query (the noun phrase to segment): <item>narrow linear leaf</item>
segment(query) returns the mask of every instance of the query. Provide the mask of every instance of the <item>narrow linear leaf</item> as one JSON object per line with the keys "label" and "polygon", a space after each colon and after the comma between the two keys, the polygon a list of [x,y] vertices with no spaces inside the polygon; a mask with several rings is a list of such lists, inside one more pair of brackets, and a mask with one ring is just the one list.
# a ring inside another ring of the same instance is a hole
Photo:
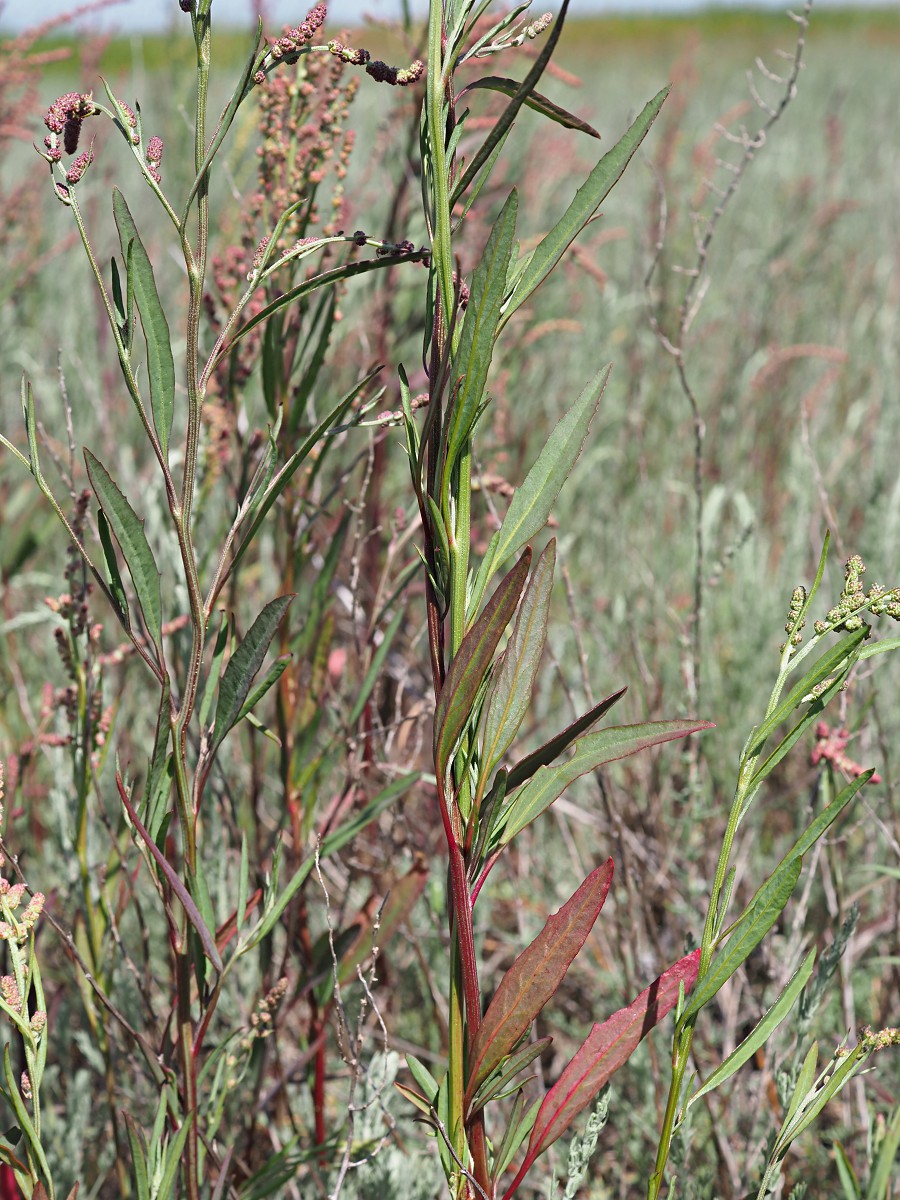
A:
{"label": "narrow linear leaf", "polygon": [[137,831],[157,865],[180,902],[187,916],[197,933],[204,950],[209,960],[221,975],[223,967],[222,961],[210,929],[202,917],[200,910],[177,873],[161,851],[140,819],[128,795],[120,776],[117,774],[116,781],[120,799],[132,824]]}
{"label": "narrow linear leaf", "polygon": [[482,400],[492,356],[496,330],[514,241],[517,210],[517,192],[512,190],[494,224],[474,274],[458,347],[451,366],[451,381],[461,380],[448,424],[443,472],[444,485],[441,493],[446,495],[450,479],[463,448],[470,438]]}
{"label": "narrow linear leaf", "polygon": [[492,1176],[495,1181],[506,1171],[519,1148],[532,1129],[540,1107],[541,1099],[537,1098],[523,1115],[524,1095],[520,1094],[516,1102],[498,1151]]}
{"label": "narrow linear leaf", "polygon": [[[276,659],[263,678],[249,693],[238,715],[237,722],[251,715],[252,709],[257,705],[280,678],[291,662],[293,657],[289,654],[285,654]],[[256,721],[254,728],[262,728],[261,723]]]}
{"label": "narrow linear leaf", "polygon": [[500,845],[504,845],[550,806],[574,780],[606,764],[632,755],[644,749],[713,727],[710,722],[682,719],[606,728],[585,736],[576,743],[571,757],[565,762],[556,766],[543,766],[508,802],[495,828]]}
{"label": "narrow linear leaf", "polygon": [[585,388],[576,402],[556,426],[523,483],[516,491],[505,516],[488,570],[488,576],[542,530],[563,485],[583,449],[592,420],[597,411],[611,368],[606,365]]}
{"label": "narrow linear leaf", "polygon": [[677,1004],[680,987],[689,990],[696,979],[700,954],[699,948],[680,960],[661,975],[630,1004],[602,1023],[595,1024],[586,1040],[543,1100],[532,1131],[526,1156],[513,1184],[505,1193],[504,1200],[511,1197],[528,1168],[572,1123],[575,1118],[589,1105],[612,1075],[626,1062],[642,1039]]}
{"label": "narrow linear leaf", "polygon": [[167,456],[174,411],[175,373],[169,326],[159,296],[151,262],[124,197],[117,187],[113,189],[113,210],[123,253],[129,261],[129,286],[133,287],[147,346],[151,402],[154,424],[164,456]]}
{"label": "narrow linear leaf", "polygon": [[[560,125],[583,133],[600,140],[600,133],[592,126],[556,104],[538,92],[532,91],[524,101],[525,106],[549,118]],[[476,89],[486,89],[512,97],[518,92],[521,84],[515,80],[505,77],[490,76],[475,81],[464,88],[457,96],[457,101],[461,100],[465,94]]]}
{"label": "narrow linear leaf", "polygon": [[137,1193],[137,1200],[150,1200],[150,1194],[146,1158],[143,1146],[143,1139],[134,1119],[130,1113],[124,1112],[124,1117],[132,1156],[133,1170]]}
{"label": "narrow linear leaf", "polygon": [[881,1200],[889,1195],[890,1179],[898,1161],[898,1151],[900,1151],[900,1104],[898,1104],[888,1119],[881,1144],[870,1174],[870,1178],[865,1200]]}
{"label": "narrow linear leaf", "polygon": [[542,931],[518,957],[503,977],[471,1044],[469,1078],[464,1104],[469,1104],[477,1089],[494,1069],[510,1054],[557,989],[590,932],[604,904],[613,877],[613,861],[609,860],[591,872],[569,900],[554,914],[549,917]]}
{"label": "narrow linear leaf", "polygon": [[283,616],[293,599],[293,595],[286,595],[269,602],[253,622],[245,637],[229,660],[221,678],[210,754],[214,753],[232,727],[236,724],[248,695],[252,681],[259,670]]}
{"label": "narrow linear leaf", "polygon": [[559,221],[542,240],[531,255],[529,262],[505,308],[500,324],[501,329],[513,314],[534,292],[552,271],[568,247],[594,214],[619,179],[656,118],[668,94],[668,87],[659,92],[644,108],[623,136],[609,152],[600,159]]}
{"label": "narrow linear leaf", "polygon": [[[336,852],[355,837],[419,779],[419,773],[412,773],[395,780],[372,799],[351,819],[329,834],[322,840],[319,851],[320,859]],[[297,870],[257,926],[252,930],[246,949],[255,946],[272,931],[289,903],[311,873],[315,865],[315,857],[310,854]]]}
{"label": "narrow linear leaf", "polygon": [[601,701],[558,734],[519,762],[510,770],[506,791],[513,790],[532,777],[539,767],[553,763],[580,735],[588,730],[610,710],[626,692],[628,688],[622,688]]}
{"label": "narrow linear leaf", "polygon": [[505,138],[515,119],[517,113],[532,93],[551,57],[562,32],[570,0],[562,0],[556,19],[539,53],[527,75],[473,157],[456,183],[450,198],[451,209],[461,200],[465,192],[477,178],[481,170],[490,159],[498,143]]}
{"label": "narrow linear leaf", "polygon": [[144,531],[144,523],[137,516],[127,499],[101,463],[89,450],[85,449],[84,454],[89,480],[106,518],[118,542],[133,582],[137,596],[148,629],[161,661],[162,657],[162,608],[159,570]]}
{"label": "narrow linear leaf", "polygon": [[714,1090],[734,1075],[768,1040],[774,1030],[790,1013],[799,995],[812,973],[816,955],[815,949],[811,949],[802,963],[796,970],[775,1001],[751,1032],[690,1097],[685,1106],[685,1112],[700,1098]]}
{"label": "narrow linear leaf", "polygon": [[870,633],[868,628],[864,627],[849,634],[823,652],[808,672],[796,683],[787,696],[778,704],[773,712],[754,732],[747,750],[751,753],[758,752],[773,730],[782,723],[813,689],[830,677],[848,671],[856,657],[855,652]]}
{"label": "narrow linear leaf", "polygon": [[552,1044],[553,1036],[547,1036],[534,1042],[528,1041],[524,1047],[504,1060],[476,1091],[471,1103],[466,1111],[470,1117],[507,1091],[512,1080],[545,1051]]}
{"label": "narrow linear leaf", "polygon": [[712,961],[681,1017],[681,1027],[693,1019],[743,963],[774,925],[794,891],[802,866],[801,857],[794,857],[783,861],[763,886],[736,924],[727,943]]}
{"label": "narrow linear leaf", "polygon": [[531,561],[531,549],[526,548],[519,560],[502,580],[480,616],[465,636],[450,666],[438,699],[434,725],[434,753],[437,772],[441,775],[446,771],[453,750],[470,716],[472,703],[490,666],[498,644],[515,611],[526,581]]}
{"label": "narrow linear leaf", "polygon": [[482,756],[484,774],[489,774],[508,749],[520,727],[531,703],[532,693],[546,638],[548,613],[551,595],[556,552],[555,539],[551,539],[538,559],[524,592],[510,640],[504,653],[501,669],[492,683],[486,709]]}
{"label": "narrow linear leaf", "polygon": [[155,1200],[169,1200],[172,1194],[178,1169],[182,1164],[182,1158],[184,1146],[193,1118],[194,1114],[189,1112],[183,1121],[181,1126],[172,1141],[166,1145],[164,1155],[165,1165],[161,1179],[155,1193]]}
{"label": "narrow linear leaf", "polygon": [[331,427],[342,419],[353,401],[378,372],[379,367],[357,382],[352,389],[338,401],[285,463],[271,481],[258,504],[254,506],[252,523],[244,535],[229,568],[229,572],[234,571],[259,529],[272,506],[281,495],[296,472]]}
{"label": "narrow linear leaf", "polygon": [[355,701],[348,720],[348,727],[353,728],[360,717],[371,695],[376,683],[381,677],[383,666],[405,614],[401,608],[396,614],[387,629],[373,656],[372,661]]}
{"label": "narrow linear leaf", "polygon": [[120,572],[109,524],[101,508],[98,515],[98,529],[110,592],[119,610],[121,620],[127,624],[130,620],[128,602]]}

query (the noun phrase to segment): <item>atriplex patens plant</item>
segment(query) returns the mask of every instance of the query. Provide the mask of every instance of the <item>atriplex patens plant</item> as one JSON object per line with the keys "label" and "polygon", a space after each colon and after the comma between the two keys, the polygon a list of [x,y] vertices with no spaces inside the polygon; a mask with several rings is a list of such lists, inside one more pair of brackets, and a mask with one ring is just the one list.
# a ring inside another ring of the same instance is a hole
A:
{"label": "atriplex patens plant", "polygon": [[[96,498],[103,570],[96,566],[77,523],[69,521],[41,473],[32,389],[22,385],[28,454],[4,443],[32,473],[159,690],[157,736],[142,793],[117,774],[122,813],[159,893],[176,974],[173,1032],[162,1062],[146,1039],[135,1038],[160,1099],[149,1146],[133,1119],[127,1121],[137,1196],[165,1200],[180,1182],[188,1199],[240,1195],[228,1150],[216,1139],[234,1042],[225,1038],[213,1049],[217,1005],[241,961],[263,945],[313,870],[311,853],[282,889],[275,874],[257,898],[250,895],[250,863],[245,840],[232,916],[217,928],[203,854],[209,781],[225,739],[279,679],[287,664],[282,657],[253,685],[291,600],[285,595],[266,605],[240,642],[227,621],[211,647],[210,624],[218,599],[276,502],[338,423],[359,418],[363,381],[337,402],[278,467],[281,412],[272,404],[273,428],[223,546],[199,558],[194,541],[203,404],[215,373],[253,333],[317,291],[389,264],[427,262],[427,403],[414,404],[401,369],[402,422],[424,537],[428,640],[435,704],[432,748],[438,813],[445,839],[451,931],[448,1068],[441,1079],[410,1057],[415,1086],[400,1089],[425,1113],[435,1132],[451,1196],[512,1199],[536,1159],[571,1125],[655,1023],[674,1007],[677,1021],[673,1084],[651,1194],[657,1193],[676,1124],[696,1017],[769,930],[791,895],[804,854],[862,786],[863,775],[831,801],[732,925],[724,928],[733,879],[728,864],[736,828],[767,774],[812,723],[866,652],[860,610],[896,615],[897,593],[859,593],[854,575],[840,606],[802,651],[794,640],[813,595],[796,599],[778,681],[765,719],[749,738],[701,945],[661,974],[627,1007],[597,1024],[546,1096],[527,1107],[521,1076],[550,1040],[528,1041],[532,1025],[553,996],[597,919],[612,881],[612,860],[595,868],[516,960],[483,1010],[473,912],[492,869],[515,838],[578,777],[638,750],[709,727],[693,718],[590,731],[623,694],[618,691],[512,766],[505,762],[528,710],[546,634],[556,550],[551,539],[533,562],[529,543],[541,535],[559,490],[580,454],[608,375],[601,369],[557,426],[478,563],[471,562],[472,440],[487,405],[487,377],[500,332],[556,266],[623,172],[665,101],[661,91],[589,175],[571,205],[534,249],[521,255],[515,239],[517,193],[503,203],[469,284],[458,278],[453,247],[523,104],[590,136],[595,132],[535,91],[561,33],[567,2],[523,82],[489,75],[458,89],[460,71],[549,30],[546,18],[527,24],[522,7],[490,24],[487,0],[431,1],[421,140],[426,249],[337,234],[284,244],[294,207],[279,215],[258,249],[247,285],[207,348],[201,335],[208,246],[210,171],[241,104],[275,71],[315,50],[367,68],[372,78],[410,85],[423,74],[420,63],[403,72],[336,43],[312,44],[326,14],[320,4],[296,29],[264,48],[258,32],[243,74],[211,138],[205,128],[211,40],[210,0],[181,0],[191,19],[198,57],[193,181],[179,210],[162,191],[160,138],[145,138],[141,118],[107,89],[109,106],[72,92],[50,108],[46,149],[58,196],[73,214],[112,329],[123,376],[162,482],[188,600],[191,638],[184,663],[165,618],[158,563],[135,509],[97,457],[85,451],[88,478]],[[185,410],[178,406],[170,326],[147,251],[121,192],[112,197],[122,256],[107,287],[77,201],[93,153],[89,148],[66,167],[84,120],[101,113],[115,123],[178,237],[187,279]],[[850,1069],[816,1085],[814,1059],[773,1151],[773,1173],[789,1144]],[[478,87],[509,97],[505,110],[480,146],[470,146],[460,98]],[[393,781],[321,843],[319,858],[337,850],[410,783]],[[327,246],[374,246],[377,257],[293,277]],[[782,700],[787,676],[827,632],[847,633]],[[23,1164],[4,1148],[23,1188],[54,1187],[39,1155]],[[707,1091],[750,1057],[756,1034],[699,1090]],[[766,758],[762,748],[798,706],[800,721]],[[793,1003],[813,969],[809,957],[785,994]],[[762,1023],[764,1037],[786,1010],[784,995]],[[267,396],[285,400],[291,389],[269,375]],[[139,372],[138,317],[146,345],[146,387]],[[847,1057],[854,1070],[877,1038]],[[101,987],[103,962],[88,962],[94,984]],[[92,911],[92,937],[105,919],[99,903]],[[277,985],[265,998],[266,1014],[280,999]],[[181,435],[180,461],[172,452],[176,427]]]}

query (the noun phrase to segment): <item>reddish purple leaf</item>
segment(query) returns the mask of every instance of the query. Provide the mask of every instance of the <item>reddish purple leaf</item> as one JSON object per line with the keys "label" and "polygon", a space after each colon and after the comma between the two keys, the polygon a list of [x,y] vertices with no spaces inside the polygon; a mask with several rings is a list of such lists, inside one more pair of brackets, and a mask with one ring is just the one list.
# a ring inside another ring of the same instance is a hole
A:
{"label": "reddish purple leaf", "polygon": [[542,1102],[530,1138],[526,1156],[512,1184],[504,1194],[503,1200],[510,1200],[531,1165],[571,1124],[574,1120],[594,1099],[606,1082],[627,1060],[642,1039],[678,1003],[679,985],[683,982],[686,991],[694,984],[698,972],[700,953],[699,948],[680,960],[661,975],[627,1007],[620,1010],[603,1023],[595,1024],[588,1037]]}
{"label": "reddish purple leaf", "polygon": [[451,663],[438,699],[434,725],[434,751],[437,774],[443,776],[454,748],[468,720],[479,688],[492,663],[494,654],[506,628],[515,612],[528,576],[532,555],[528,546],[516,564],[501,581],[482,613],[463,639],[458,651]]}
{"label": "reddish purple leaf", "polygon": [[470,1072],[465,1101],[469,1105],[477,1089],[500,1062],[509,1055],[556,990],[589,934],[605,901],[613,875],[613,860],[609,860],[591,873],[559,911],[549,917],[542,931],[519,956],[501,980],[472,1044],[470,1056]]}

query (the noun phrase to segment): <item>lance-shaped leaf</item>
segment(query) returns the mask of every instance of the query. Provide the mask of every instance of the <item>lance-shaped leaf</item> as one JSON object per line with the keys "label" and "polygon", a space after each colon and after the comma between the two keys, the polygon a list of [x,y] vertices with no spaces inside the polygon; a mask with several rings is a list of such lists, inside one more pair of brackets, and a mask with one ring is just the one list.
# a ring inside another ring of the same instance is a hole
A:
{"label": "lance-shaped leaf", "polygon": [[804,961],[794,973],[777,998],[752,1031],[720,1065],[707,1078],[690,1097],[685,1106],[685,1112],[699,1099],[723,1084],[743,1066],[767,1042],[778,1025],[787,1017],[812,973],[815,962],[816,952],[814,947],[808,953]]}
{"label": "lance-shaped leaf", "polygon": [[437,772],[441,777],[446,770],[453,750],[470,717],[473,701],[490,667],[498,644],[515,611],[527,578],[532,555],[530,548],[526,548],[518,562],[502,580],[479,618],[465,636],[450,666],[438,699],[434,728],[434,754]]}
{"label": "lance-shaped leaf", "polygon": [[144,522],[137,517],[129,502],[100,462],[88,449],[84,453],[89,480],[125,559],[149,633],[161,659],[162,655],[162,609],[159,571],[144,531]]}
{"label": "lance-shaped leaf", "polygon": [[769,736],[814,689],[833,676],[846,673],[855,659],[857,651],[870,632],[864,627],[847,635],[824,652],[806,674],[794,686],[786,697],[778,704],[773,712],[753,733],[747,750],[751,753],[758,753]]}
{"label": "lance-shaped leaf", "polygon": [[510,769],[505,791],[509,792],[516,789],[533,776],[540,767],[552,764],[581,734],[586,732],[612,708],[624,695],[627,689],[623,688],[605,698],[544,744],[516,764]]}
{"label": "lance-shaped leaf", "polygon": [[128,288],[133,287],[147,346],[149,378],[153,419],[164,457],[167,453],[174,412],[175,372],[169,327],[159,296],[151,263],[124,197],[117,187],[113,189],[113,210],[124,257],[129,265]]}
{"label": "lance-shaped leaf", "polygon": [[221,679],[212,741],[209,753],[214,753],[232,727],[237,723],[249,693],[252,682],[260,668],[283,615],[293,599],[293,595],[285,595],[268,603],[252,624],[245,637],[229,660]]}
{"label": "lance-shaped leaf", "polygon": [[607,763],[627,757],[649,747],[682,737],[712,727],[710,722],[687,719],[682,719],[606,728],[585,736],[576,743],[572,756],[561,765],[541,767],[528,782],[507,804],[495,826],[494,836],[498,846],[507,845],[511,839],[551,805],[575,779]]}
{"label": "lance-shaped leaf", "polygon": [[818,815],[796,841],[767,881],[762,885],[733,926],[728,942],[712,961],[708,971],[703,977],[691,1002],[680,1018],[681,1025],[696,1015],[713,997],[756,947],[777,919],[792,894],[802,867],[802,858],[823,835],[871,777],[871,770],[864,773],[845,787],[825,810]]}
{"label": "lance-shaped leaf", "polygon": [[498,1066],[477,1090],[467,1111],[469,1117],[494,1100],[509,1094],[520,1086],[523,1081],[511,1086],[514,1079],[552,1044],[553,1036],[547,1036],[533,1042],[529,1041],[520,1049],[501,1062]]}
{"label": "lance-shaped leaf", "polygon": [[451,209],[462,199],[464,194],[491,160],[498,144],[506,137],[519,110],[533,92],[551,57],[562,32],[570,0],[562,0],[556,19],[546,39],[526,77],[518,87],[508,104],[456,182],[450,198]]}
{"label": "lance-shaped leaf", "polygon": [[517,194],[514,189],[507,199],[493,227],[473,278],[469,300],[466,309],[458,347],[451,366],[451,380],[460,382],[448,420],[443,469],[444,493],[449,486],[449,480],[464,446],[468,441],[479,412],[492,356],[496,330],[514,241],[517,209]]}
{"label": "lance-shaped leaf", "polygon": [[669,91],[668,87],[661,91],[647,104],[621,139],[596,165],[561,218],[534,250],[505,308],[500,324],[501,329],[513,314],[533,293],[552,271],[568,247],[588,222],[617,182],[657,116]]}
{"label": "lance-shaped leaf", "polygon": [[568,1129],[576,1117],[591,1103],[608,1080],[629,1058],[641,1040],[677,1003],[681,986],[688,991],[696,979],[700,953],[699,948],[680,960],[661,975],[630,1004],[602,1023],[595,1024],[590,1034],[541,1104],[531,1135],[525,1159],[513,1183],[504,1194],[504,1200],[512,1197],[525,1174],[537,1157]]}
{"label": "lance-shaped leaf", "polygon": [[486,709],[483,742],[483,771],[489,774],[511,744],[529,708],[535,680],[547,634],[547,618],[551,594],[555,561],[555,539],[551,539],[539,557],[524,592],[510,640],[504,653],[501,667],[492,683]]}
{"label": "lance-shaped leaf", "polygon": [[549,917],[542,931],[518,957],[502,979],[473,1040],[469,1057],[469,1079],[464,1103],[468,1106],[476,1091],[491,1072],[510,1054],[557,989],[590,932],[605,901],[613,876],[613,863],[610,859],[591,873],[559,911]]}
{"label": "lance-shaped leaf", "polygon": [[589,383],[576,402],[556,426],[523,483],[515,492],[496,539],[480,568],[475,588],[477,604],[493,572],[543,529],[558,495],[581,452],[609,375],[610,367],[606,366]]}
{"label": "lance-shaped leaf", "polygon": [[[559,106],[538,92],[532,91],[524,101],[525,106],[549,118],[563,127],[579,131],[597,139],[601,136],[597,130],[587,123]],[[521,86],[519,82],[510,78],[490,76],[479,79],[466,86],[457,96],[457,102],[474,89],[487,89],[512,97],[517,93]]]}
{"label": "lance-shaped leaf", "polygon": [[680,1026],[692,1020],[743,963],[770,930],[785,907],[796,885],[802,866],[802,858],[796,857],[785,860],[766,882],[735,925],[728,942],[712,962],[681,1017]]}

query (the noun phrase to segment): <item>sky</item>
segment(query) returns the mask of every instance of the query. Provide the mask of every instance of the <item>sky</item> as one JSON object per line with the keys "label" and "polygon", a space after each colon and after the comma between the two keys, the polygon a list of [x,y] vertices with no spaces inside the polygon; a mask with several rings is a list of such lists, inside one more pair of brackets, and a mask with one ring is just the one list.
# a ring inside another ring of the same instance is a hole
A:
{"label": "sky", "polygon": [[[80,24],[129,31],[166,28],[175,19],[183,19],[176,0],[119,0],[103,14],[82,18]],[[589,12],[618,11],[681,11],[705,7],[789,7],[788,0],[572,0],[569,11],[570,17]],[[0,27],[18,30],[71,10],[79,0],[42,0],[38,5],[32,0],[0,0]],[[332,0],[329,4],[329,23],[358,23],[367,15],[382,19],[394,19],[401,11],[400,0]],[[265,6],[273,25],[296,23],[304,17],[313,0],[270,0]],[[254,6],[252,0],[213,0],[213,14],[220,22],[249,25]],[[536,15],[556,5],[545,0],[533,0],[532,10]],[[858,0],[832,0],[832,3],[853,3]],[[421,9],[424,4],[420,1],[412,7]]]}

